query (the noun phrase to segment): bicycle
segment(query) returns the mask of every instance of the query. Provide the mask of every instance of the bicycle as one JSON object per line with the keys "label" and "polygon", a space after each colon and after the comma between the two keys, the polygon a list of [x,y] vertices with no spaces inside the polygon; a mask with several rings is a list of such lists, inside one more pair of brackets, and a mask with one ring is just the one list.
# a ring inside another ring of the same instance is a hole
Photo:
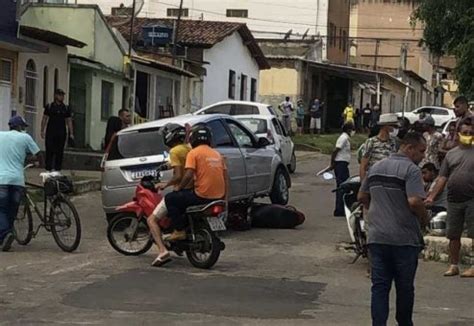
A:
{"label": "bicycle", "polygon": [[[49,178],[45,181],[44,186],[26,182],[25,192],[24,192],[17,215],[14,221],[14,235],[18,244],[23,245],[28,245],[32,239],[36,237],[42,227],[47,231],[51,232],[56,243],[64,252],[73,252],[78,248],[81,238],[81,225],[78,213],[74,205],[69,199],[67,194],[72,192],[72,183],[66,182],[63,178]],[[31,189],[38,189],[42,191],[43,210],[35,200]],[[32,208],[39,218],[41,222],[34,231]],[[25,170],[32,166],[28,165]]]}

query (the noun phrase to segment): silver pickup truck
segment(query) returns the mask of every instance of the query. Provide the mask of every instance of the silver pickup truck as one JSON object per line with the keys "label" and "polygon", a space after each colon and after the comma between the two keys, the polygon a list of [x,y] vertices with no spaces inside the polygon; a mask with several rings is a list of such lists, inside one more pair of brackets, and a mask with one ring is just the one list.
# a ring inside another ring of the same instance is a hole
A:
{"label": "silver pickup truck", "polygon": [[[133,198],[136,185],[143,176],[156,174],[158,166],[167,160],[167,150],[159,130],[168,123],[176,123],[184,126],[187,122],[192,125],[203,123],[212,131],[213,147],[219,151],[226,159],[230,182],[230,192],[229,201],[233,202],[253,199],[253,198],[269,196],[272,202],[283,205],[288,203],[291,183],[290,175],[280,156],[265,137],[257,139],[252,132],[232,117],[225,115],[202,115],[196,116],[187,115],[166,119],[158,120],[130,127],[119,132],[104,156],[103,164],[102,187],[101,186],[103,208],[108,218],[114,216],[116,207],[129,201]],[[164,180],[171,175],[164,174]]]}

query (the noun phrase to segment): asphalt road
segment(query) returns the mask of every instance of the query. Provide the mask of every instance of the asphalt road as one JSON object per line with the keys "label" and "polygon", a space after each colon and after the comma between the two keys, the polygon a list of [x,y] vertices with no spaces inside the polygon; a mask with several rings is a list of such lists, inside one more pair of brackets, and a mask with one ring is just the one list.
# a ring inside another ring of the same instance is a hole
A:
{"label": "asphalt road", "polygon": [[[84,230],[81,245],[77,253],[65,254],[57,248],[50,234],[44,231],[27,247],[16,246],[12,253],[0,253],[0,325],[165,325],[347,325],[370,325],[370,283],[366,276],[366,263],[363,259],[350,266],[353,254],[335,249],[337,244],[348,240],[344,219],[332,217],[333,203],[332,184],[315,178],[313,173],[327,165],[327,157],[312,155],[300,159],[291,194],[291,203],[306,213],[306,223],[295,230],[275,230],[255,229],[243,232],[233,232],[224,238],[227,247],[213,271],[196,270],[183,258],[177,257],[164,268],[154,268],[149,265],[156,254],[152,251],[140,257],[124,257],[112,250],[105,237],[106,223],[101,212],[99,192],[73,198],[80,212]],[[456,278],[443,278],[444,264],[429,262],[420,262],[416,285],[415,325],[474,325],[474,296],[472,280]],[[392,311],[390,325],[395,325]]]}

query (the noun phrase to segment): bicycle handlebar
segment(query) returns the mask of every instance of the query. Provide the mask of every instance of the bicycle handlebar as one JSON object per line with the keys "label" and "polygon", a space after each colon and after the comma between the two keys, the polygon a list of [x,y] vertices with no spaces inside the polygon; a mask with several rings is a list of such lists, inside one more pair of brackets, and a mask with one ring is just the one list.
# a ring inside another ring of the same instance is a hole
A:
{"label": "bicycle handlebar", "polygon": [[24,170],[26,170],[35,166],[34,164],[30,163],[31,164],[27,164],[24,168]]}

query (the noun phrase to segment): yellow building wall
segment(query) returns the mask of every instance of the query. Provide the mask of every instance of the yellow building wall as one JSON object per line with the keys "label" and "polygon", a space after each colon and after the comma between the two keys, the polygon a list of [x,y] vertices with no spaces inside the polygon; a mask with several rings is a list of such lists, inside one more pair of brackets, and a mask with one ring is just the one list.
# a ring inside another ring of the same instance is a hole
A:
{"label": "yellow building wall", "polygon": [[268,70],[262,70],[260,73],[260,79],[259,92],[260,96],[272,96],[277,95],[288,94],[288,96],[299,94],[299,85],[298,74],[297,70],[289,68],[273,68]]}

